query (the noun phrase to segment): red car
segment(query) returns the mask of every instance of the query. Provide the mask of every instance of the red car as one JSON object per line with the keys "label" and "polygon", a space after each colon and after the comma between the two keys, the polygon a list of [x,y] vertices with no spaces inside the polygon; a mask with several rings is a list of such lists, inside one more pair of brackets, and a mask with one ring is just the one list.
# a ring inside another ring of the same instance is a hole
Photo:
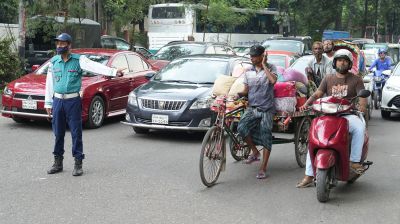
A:
{"label": "red car", "polygon": [[286,69],[287,68],[296,60],[299,58],[298,54],[291,52],[287,51],[273,50],[268,50],[268,62],[269,62],[277,66],[280,66]]}
{"label": "red car", "polygon": [[[82,79],[82,87],[80,92],[82,99],[82,119],[87,128],[97,128],[101,126],[105,117],[110,117],[125,114],[127,103],[129,93],[137,87],[147,82],[154,74],[156,69],[141,55],[134,52],[106,49],[73,49],[73,53],[85,55],[90,59],[114,68],[125,68],[123,77],[109,77],[97,75],[85,72]],[[47,70],[50,62],[49,60],[33,72],[9,83],[3,91],[2,102],[3,106],[1,112],[2,116],[11,118],[17,122],[25,122],[31,120],[42,120],[48,118],[44,107],[45,87]]]}

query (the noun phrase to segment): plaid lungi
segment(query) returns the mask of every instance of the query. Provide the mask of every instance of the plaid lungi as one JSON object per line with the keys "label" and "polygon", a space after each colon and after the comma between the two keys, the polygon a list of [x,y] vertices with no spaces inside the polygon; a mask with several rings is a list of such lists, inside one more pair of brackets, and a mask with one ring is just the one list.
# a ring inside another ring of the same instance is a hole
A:
{"label": "plaid lungi", "polygon": [[273,149],[272,148],[272,136],[273,116],[273,112],[266,112],[258,110],[253,107],[249,107],[242,116],[239,122],[238,127],[238,132],[240,136],[245,137],[251,135],[253,141],[255,145],[260,145],[264,147],[269,150]]}

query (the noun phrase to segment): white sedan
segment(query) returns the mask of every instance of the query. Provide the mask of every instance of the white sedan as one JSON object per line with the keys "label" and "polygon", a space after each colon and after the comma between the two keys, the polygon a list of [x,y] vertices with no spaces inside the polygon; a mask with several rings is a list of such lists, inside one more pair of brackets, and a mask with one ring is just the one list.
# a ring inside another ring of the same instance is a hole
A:
{"label": "white sedan", "polygon": [[387,80],[382,93],[381,110],[381,114],[382,118],[386,119],[390,118],[390,113],[395,112],[400,113],[400,62],[395,68],[391,74],[390,78]]}

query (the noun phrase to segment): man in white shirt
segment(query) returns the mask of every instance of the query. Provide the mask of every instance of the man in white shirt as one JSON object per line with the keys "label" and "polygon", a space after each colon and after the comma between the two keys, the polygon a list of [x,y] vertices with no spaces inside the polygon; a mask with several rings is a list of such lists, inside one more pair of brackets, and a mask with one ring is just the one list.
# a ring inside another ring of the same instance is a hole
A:
{"label": "man in white shirt", "polygon": [[332,62],[327,56],[323,55],[323,43],[318,41],[313,43],[313,45],[312,49],[314,57],[309,63],[305,70],[307,75],[308,75],[309,80],[314,81],[317,87],[318,87],[321,81],[326,75],[333,74],[335,73],[332,66]]}

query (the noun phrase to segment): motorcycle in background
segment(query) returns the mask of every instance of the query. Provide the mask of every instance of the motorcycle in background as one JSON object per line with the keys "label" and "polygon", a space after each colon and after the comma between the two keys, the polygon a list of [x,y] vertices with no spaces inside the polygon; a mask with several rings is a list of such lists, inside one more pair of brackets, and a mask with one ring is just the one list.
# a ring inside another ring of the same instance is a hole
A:
{"label": "motorcycle in background", "polygon": [[373,103],[375,109],[379,109],[381,104],[382,96],[382,91],[385,84],[390,75],[391,71],[392,70],[388,70],[380,71],[375,69],[373,72],[372,79],[373,83],[372,87],[373,87],[372,91],[372,95]]}

